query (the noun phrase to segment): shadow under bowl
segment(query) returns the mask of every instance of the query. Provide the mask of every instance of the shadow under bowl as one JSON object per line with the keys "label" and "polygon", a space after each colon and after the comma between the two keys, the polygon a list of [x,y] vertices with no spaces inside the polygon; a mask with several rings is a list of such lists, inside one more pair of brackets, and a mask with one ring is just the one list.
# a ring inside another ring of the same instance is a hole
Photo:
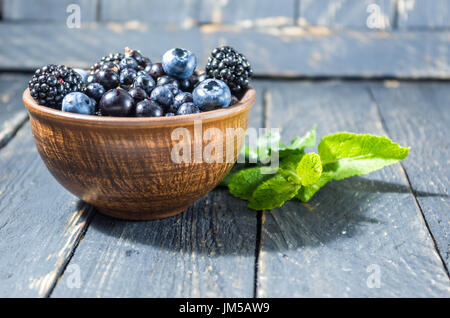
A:
{"label": "shadow under bowl", "polygon": [[[149,220],[172,216],[182,212],[193,202],[211,190],[220,182],[233,166],[244,142],[250,110],[256,99],[255,89],[250,88],[238,103],[227,108],[196,114],[168,117],[107,117],[69,113],[38,105],[27,88],[23,94],[23,101],[29,113],[32,132],[37,149],[46,166],[59,183],[80,199],[97,207],[100,212],[117,218],[133,220]],[[211,163],[207,157],[203,158],[204,152],[210,148],[215,162]],[[236,135],[230,139],[227,135],[227,128],[233,128]],[[179,163],[172,156],[173,152],[179,160],[183,155],[185,160]],[[216,147],[211,147],[211,141],[218,147],[222,146],[222,152]]]}

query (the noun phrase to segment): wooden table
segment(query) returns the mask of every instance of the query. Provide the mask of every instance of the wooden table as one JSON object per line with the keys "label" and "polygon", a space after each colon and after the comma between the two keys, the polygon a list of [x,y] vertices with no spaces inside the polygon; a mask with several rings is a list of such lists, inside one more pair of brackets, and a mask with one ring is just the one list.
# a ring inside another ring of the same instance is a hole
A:
{"label": "wooden table", "polygon": [[[324,26],[305,32],[299,27],[282,28],[280,35],[267,30],[242,29],[236,30],[211,24],[195,29],[135,26],[120,23],[91,25],[75,30],[53,23],[4,23],[0,24],[0,159],[0,297],[211,297],[450,297],[450,233],[449,165],[450,145],[450,99],[449,32],[408,31],[385,33],[344,30],[335,33]],[[250,120],[251,127],[281,127],[284,141],[303,134],[317,123],[318,138],[337,131],[385,135],[404,146],[411,146],[410,156],[404,161],[367,176],[329,183],[309,202],[290,201],[278,209],[256,212],[246,207],[246,202],[233,197],[224,188],[217,188],[190,206],[187,211],[177,216],[156,221],[136,222],[121,221],[104,216],[69,193],[53,179],[40,159],[33,142],[27,114],[20,98],[33,69],[49,62],[85,67],[101,56],[127,45],[141,49],[156,60],[165,49],[175,46],[194,47],[203,64],[210,49],[219,43],[229,43],[238,47],[254,62],[257,78],[252,82],[259,95]]]}

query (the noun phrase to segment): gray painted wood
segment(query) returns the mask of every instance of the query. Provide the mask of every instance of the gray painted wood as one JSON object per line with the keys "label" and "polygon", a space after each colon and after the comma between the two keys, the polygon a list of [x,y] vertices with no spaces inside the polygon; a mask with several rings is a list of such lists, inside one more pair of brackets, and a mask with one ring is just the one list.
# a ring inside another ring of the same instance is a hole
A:
{"label": "gray painted wood", "polygon": [[433,29],[450,28],[450,2],[447,0],[435,0],[431,1],[423,0],[398,0],[398,23],[400,29]]}
{"label": "gray painted wood", "polygon": [[4,146],[9,141],[28,118],[28,115],[22,102],[21,95],[27,85],[30,76],[24,75],[0,74],[0,148]]}
{"label": "gray painted wood", "polygon": [[183,30],[177,29],[168,29],[142,24],[135,25],[112,23],[96,26],[91,25],[78,29],[69,29],[64,26],[41,24],[26,25],[1,23],[0,28],[0,36],[4,45],[0,46],[0,69],[31,70],[48,63],[60,63],[80,67],[87,67],[109,52],[120,51],[126,46],[139,49],[157,62],[168,48],[179,46],[190,49],[198,55],[199,67],[203,68],[210,51],[219,45],[230,44],[245,54],[252,63],[256,74],[276,76],[316,76],[411,77],[416,78],[425,77],[450,78],[449,50],[450,32],[407,32],[389,33],[348,31],[332,32],[327,28],[314,28],[308,32],[298,27],[282,28],[267,28],[263,30],[231,29],[224,27],[206,25],[198,29]]}
{"label": "gray painted wood", "polygon": [[[245,202],[229,195],[226,189],[218,188],[194,203],[182,214],[162,220],[142,222],[129,222],[116,220],[99,214],[95,216],[83,240],[79,245],[70,263],[80,268],[81,283],[80,288],[70,288],[65,282],[71,279],[71,274],[63,274],[51,297],[253,297],[254,273],[257,224],[257,212],[248,209]],[[252,110],[250,126],[259,127],[262,123],[261,94]],[[262,92],[262,87],[256,84],[257,91]]]}
{"label": "gray painted wood", "polygon": [[[301,0],[299,8],[299,25],[306,25],[324,26],[334,28],[350,28],[367,30],[374,29],[388,30],[392,27],[395,11],[395,0],[305,0]],[[367,24],[369,17],[370,19],[369,24]],[[378,6],[378,8],[372,6],[374,5]],[[371,20],[375,18],[378,20]]]}
{"label": "gray painted wood", "polygon": [[80,7],[81,17],[81,22],[89,22],[96,21],[97,9],[97,0],[3,0],[3,19],[13,21],[66,21],[68,17],[72,12],[67,13],[67,7],[71,4],[75,4]]}
{"label": "gray painted wood", "polygon": [[197,22],[198,13],[200,4],[200,0],[173,0],[169,1],[151,0],[129,0],[125,1],[119,0],[110,0],[101,4],[100,13],[100,21],[136,21],[145,22],[149,24],[170,24],[188,27],[194,26]]}
{"label": "gray painted wood", "polygon": [[[436,250],[402,168],[397,164],[366,176],[328,184],[307,205],[296,201],[290,201],[280,208],[264,212],[261,248],[258,267],[257,297],[281,297],[324,296],[347,297],[450,296],[450,285],[448,276]],[[377,107],[364,84],[356,83],[294,83],[273,83],[270,88],[271,113],[269,119],[272,127],[282,127],[286,140],[304,132],[317,122],[319,136],[342,130],[360,133],[386,134],[382,127]],[[380,285],[372,284],[379,272]],[[414,154],[408,161],[414,161]]]}
{"label": "gray painted wood", "polygon": [[200,10],[200,16],[199,21],[202,23],[235,24],[249,27],[258,26],[270,26],[293,25],[295,16],[296,0],[280,0],[276,1],[266,0],[248,0],[244,1],[238,0],[230,0],[226,1],[220,0],[203,0]]}
{"label": "gray painted wood", "polygon": [[[18,133],[9,144],[0,150],[0,297],[44,297],[50,292],[72,253],[88,223],[91,208],[82,204],[59,185],[50,174],[39,157],[32,139],[29,122]],[[20,98],[16,94],[13,98]]]}
{"label": "gray painted wood", "polygon": [[[390,135],[401,143],[411,145],[411,156],[403,164],[423,212],[445,262],[450,267],[450,212],[449,186],[450,170],[449,166],[450,132],[449,126],[450,122],[450,86],[446,83],[396,83],[396,85],[388,85],[378,84],[373,86],[372,90],[376,102],[379,106],[383,121]],[[436,193],[442,195],[424,195],[424,193]]]}

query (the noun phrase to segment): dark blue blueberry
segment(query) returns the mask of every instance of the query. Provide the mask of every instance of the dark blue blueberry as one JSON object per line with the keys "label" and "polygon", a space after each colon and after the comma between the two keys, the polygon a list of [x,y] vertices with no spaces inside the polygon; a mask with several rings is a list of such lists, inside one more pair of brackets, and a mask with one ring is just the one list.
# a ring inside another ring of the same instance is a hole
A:
{"label": "dark blue blueberry", "polygon": [[165,117],[170,117],[175,116],[175,114],[171,112],[167,113],[166,112]]}
{"label": "dark blue blueberry", "polygon": [[144,89],[148,96],[149,95],[150,95],[152,91],[155,87],[155,82],[151,76],[147,75],[140,75],[135,78],[133,82],[133,88],[139,87],[143,89]]}
{"label": "dark blue blueberry", "polygon": [[167,85],[163,85],[168,88],[169,88],[174,96],[176,96],[180,91],[177,85],[173,84],[165,84]]}
{"label": "dark blue blueberry", "polygon": [[137,74],[136,70],[135,70],[131,68],[124,68],[120,73],[120,83],[123,85],[129,85],[133,84],[134,79],[136,78]]}
{"label": "dark blue blueberry", "polygon": [[100,101],[101,98],[105,92],[105,91],[104,87],[100,84],[95,82],[88,84],[85,91],[86,95],[92,98],[97,102]]}
{"label": "dark blue blueberry", "polygon": [[147,100],[147,99],[137,103],[136,108],[136,117],[159,117],[163,115],[163,110],[161,106],[156,102],[152,100]]}
{"label": "dark blue blueberry", "polygon": [[107,69],[105,70],[101,70],[96,73],[95,74],[95,82],[96,82],[102,85],[105,89],[105,90],[109,90],[115,88],[119,85],[120,81],[118,73],[111,69]]}
{"label": "dark blue blueberry", "polygon": [[117,63],[111,62],[105,62],[100,66],[100,70],[112,69],[114,71],[118,73],[120,72],[120,67]]}
{"label": "dark blue blueberry", "polygon": [[88,84],[94,82],[95,82],[95,74],[92,73],[87,76],[85,81],[87,85]]}
{"label": "dark blue blueberry", "polygon": [[198,113],[200,112],[200,110],[194,103],[190,102],[186,102],[179,107],[176,113],[178,115],[182,115]]}
{"label": "dark blue blueberry", "polygon": [[162,64],[160,63],[154,63],[154,64],[146,66],[145,71],[147,72],[156,80],[160,77],[164,75],[165,75],[165,73],[162,67]]}
{"label": "dark blue blueberry", "polygon": [[197,80],[195,84],[194,83],[194,87],[198,86],[198,84],[199,84],[208,78],[206,73],[203,73],[198,75],[196,80]]}
{"label": "dark blue blueberry", "polygon": [[151,91],[150,99],[156,101],[160,104],[167,107],[171,105],[172,105],[174,97],[170,89],[165,86],[156,86],[158,87],[154,88],[152,92]]}
{"label": "dark blue blueberry", "polygon": [[131,88],[128,92],[133,98],[135,102],[135,104],[147,98],[148,98],[148,96],[146,92],[142,88],[138,87],[134,88]]}
{"label": "dark blue blueberry", "polygon": [[230,106],[237,104],[239,101],[239,99],[234,95],[232,95],[231,98],[230,102]]}
{"label": "dark blue blueberry", "polygon": [[121,69],[130,68],[136,69],[138,68],[138,64],[135,59],[134,59],[130,57],[124,57],[119,63],[119,65]]}
{"label": "dark blue blueberry", "polygon": [[223,81],[216,79],[206,79],[199,84],[193,91],[193,100],[196,106],[197,106],[203,111],[207,111],[212,110],[218,108],[225,108],[229,106],[231,101],[231,93],[229,88]]}
{"label": "dark blue blueberry", "polygon": [[88,76],[88,74],[85,70],[77,68],[72,69],[81,76],[83,83],[86,83],[86,80]]}
{"label": "dark blue blueberry", "polygon": [[62,111],[67,112],[82,114],[89,115],[94,113],[95,109],[95,102],[85,94],[80,92],[73,92],[68,94],[63,98],[62,105]]}
{"label": "dark blue blueberry", "polygon": [[99,103],[99,108],[101,109],[101,113],[105,115],[116,116],[128,116],[132,111],[134,105],[134,101],[132,97],[128,93],[128,92],[124,90],[119,88],[120,89],[113,89],[106,92],[101,99]]}
{"label": "dark blue blueberry", "polygon": [[162,66],[165,72],[169,75],[182,79],[187,78],[192,75],[195,69],[197,64],[197,60],[195,55],[191,52],[185,49],[179,48],[176,48],[169,50],[163,55],[162,60]]}
{"label": "dark blue blueberry", "polygon": [[173,106],[176,110],[177,109],[183,104],[187,102],[193,102],[193,97],[191,93],[185,92],[181,92],[174,97]]}
{"label": "dark blue blueberry", "polygon": [[177,86],[179,86],[179,84],[178,80],[172,77],[167,75],[162,75],[164,76],[159,77],[157,81],[157,86],[162,86],[168,84],[173,84]]}
{"label": "dark blue blueberry", "polygon": [[148,72],[145,71],[145,70],[141,70],[137,72],[137,76],[143,75],[148,76],[149,76]]}

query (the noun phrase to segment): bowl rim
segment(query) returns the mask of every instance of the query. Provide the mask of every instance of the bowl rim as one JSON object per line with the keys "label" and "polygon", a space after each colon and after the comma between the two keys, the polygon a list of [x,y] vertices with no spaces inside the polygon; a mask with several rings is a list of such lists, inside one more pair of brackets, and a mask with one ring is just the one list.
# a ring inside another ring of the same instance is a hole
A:
{"label": "bowl rim", "polygon": [[59,120],[76,124],[83,125],[114,126],[146,127],[149,126],[153,127],[160,126],[177,126],[181,124],[192,124],[196,121],[206,122],[210,121],[214,121],[227,118],[241,113],[250,110],[256,100],[256,92],[254,88],[249,86],[247,91],[239,102],[232,106],[225,108],[194,114],[166,117],[123,117],[101,116],[79,114],[61,111],[45,106],[39,105],[30,94],[29,87],[24,91],[22,98],[25,106],[31,114],[47,118],[51,120]]}

